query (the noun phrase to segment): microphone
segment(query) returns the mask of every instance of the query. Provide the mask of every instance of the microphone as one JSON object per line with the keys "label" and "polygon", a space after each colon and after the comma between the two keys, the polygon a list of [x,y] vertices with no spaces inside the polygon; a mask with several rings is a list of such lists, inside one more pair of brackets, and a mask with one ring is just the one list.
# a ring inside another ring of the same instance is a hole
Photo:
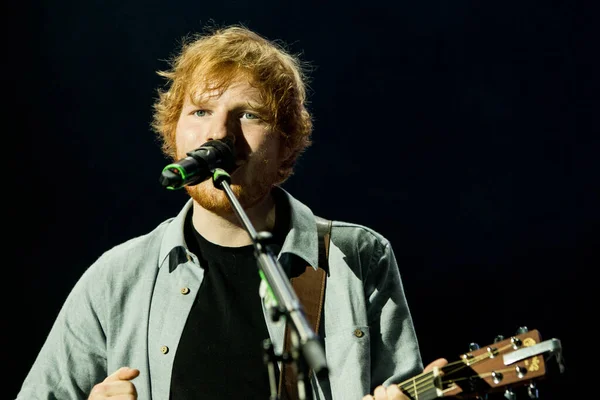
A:
{"label": "microphone", "polygon": [[160,178],[160,182],[163,187],[170,190],[175,190],[187,186],[197,185],[211,176],[214,169],[219,168],[227,172],[231,172],[235,167],[235,159],[233,139],[228,136],[226,138],[217,140],[209,140],[198,148],[187,153],[187,157],[168,165],[163,168]]}

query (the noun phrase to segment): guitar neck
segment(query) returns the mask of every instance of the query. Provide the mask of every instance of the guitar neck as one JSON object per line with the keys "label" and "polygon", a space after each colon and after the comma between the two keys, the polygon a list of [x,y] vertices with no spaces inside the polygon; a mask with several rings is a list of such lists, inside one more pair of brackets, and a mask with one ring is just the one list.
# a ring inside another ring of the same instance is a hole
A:
{"label": "guitar neck", "polygon": [[420,374],[406,381],[399,384],[398,385],[403,392],[410,398],[414,400],[431,400],[443,397],[443,393],[440,388],[441,384],[440,369],[436,366],[432,371]]}

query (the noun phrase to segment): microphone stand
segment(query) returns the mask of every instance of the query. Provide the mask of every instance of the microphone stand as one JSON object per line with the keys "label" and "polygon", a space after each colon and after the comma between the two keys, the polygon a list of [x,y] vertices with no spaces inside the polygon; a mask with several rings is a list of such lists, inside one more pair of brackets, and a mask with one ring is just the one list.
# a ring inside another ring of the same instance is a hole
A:
{"label": "microphone stand", "polygon": [[278,399],[275,381],[274,366],[275,361],[291,362],[295,364],[297,375],[299,400],[306,400],[306,369],[310,367],[317,377],[322,377],[328,375],[328,369],[324,350],[318,337],[309,324],[301,304],[289,281],[288,277],[270,248],[268,241],[273,237],[269,232],[257,232],[237,199],[230,186],[231,178],[227,172],[220,168],[216,168],[212,170],[214,187],[224,191],[230,202],[239,220],[243,225],[252,240],[254,247],[254,253],[258,263],[261,279],[267,283],[268,290],[274,297],[277,307],[272,314],[273,320],[278,320],[281,316],[285,316],[287,321],[291,321],[291,345],[290,354],[275,355],[269,339],[263,343],[264,354],[268,365],[272,400]]}

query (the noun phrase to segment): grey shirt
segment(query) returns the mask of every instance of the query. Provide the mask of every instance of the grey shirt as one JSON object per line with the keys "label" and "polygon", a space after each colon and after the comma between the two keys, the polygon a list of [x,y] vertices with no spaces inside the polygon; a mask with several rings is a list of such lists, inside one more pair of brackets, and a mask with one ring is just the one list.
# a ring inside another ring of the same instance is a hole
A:
{"label": "grey shirt", "polygon": [[[187,318],[203,279],[203,271],[196,256],[188,250],[184,238],[184,220],[192,205],[190,199],[177,216],[166,220],[149,233],[129,240],[106,251],[85,271],[68,296],[18,395],[17,400],[59,399],[64,400],[87,399],[92,387],[120,367],[126,366],[139,369],[141,373],[134,381],[140,399],[168,400],[174,355]],[[322,319],[324,344],[329,373],[328,378],[311,381],[316,399],[360,399],[380,384],[399,383],[421,372],[423,365],[413,324],[393,250],[387,239],[370,228],[352,223],[333,221],[329,254],[329,268]],[[282,268],[286,271],[292,254],[305,260],[309,265],[318,266],[318,238],[314,215],[310,209],[281,188],[276,188],[284,193],[290,204],[291,228],[277,257]],[[262,302],[270,337],[278,354],[283,350],[285,324],[273,322],[267,312],[267,301]]]}

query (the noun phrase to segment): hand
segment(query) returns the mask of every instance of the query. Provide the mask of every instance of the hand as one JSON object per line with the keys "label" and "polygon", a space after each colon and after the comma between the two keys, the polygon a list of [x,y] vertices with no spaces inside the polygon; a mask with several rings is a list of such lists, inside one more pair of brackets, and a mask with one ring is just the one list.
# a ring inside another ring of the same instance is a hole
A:
{"label": "hand", "polygon": [[89,396],[88,400],[99,400],[118,396],[119,400],[137,400],[137,392],[135,386],[131,381],[140,374],[140,370],[127,367],[121,367],[110,375],[104,379],[104,381],[94,386]]}
{"label": "hand", "polygon": [[[373,395],[365,395],[361,400],[410,400],[406,395],[402,393],[400,389],[396,384],[391,384],[387,388],[381,385],[377,387],[374,391]],[[440,358],[435,360],[426,366],[423,373],[429,372],[435,367],[441,367],[445,366],[448,362],[445,358]]]}

